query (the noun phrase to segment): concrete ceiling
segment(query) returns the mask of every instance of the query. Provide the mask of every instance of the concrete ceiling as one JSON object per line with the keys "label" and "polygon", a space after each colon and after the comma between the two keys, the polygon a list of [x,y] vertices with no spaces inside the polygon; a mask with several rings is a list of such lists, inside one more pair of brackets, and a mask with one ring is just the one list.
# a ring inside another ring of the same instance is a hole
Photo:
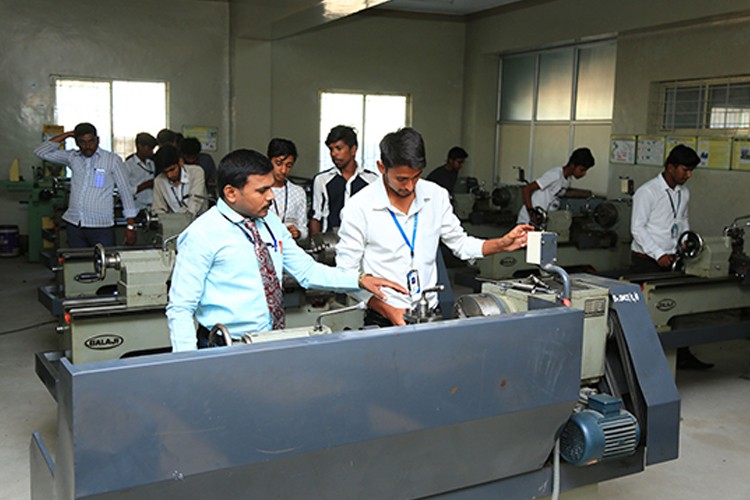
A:
{"label": "concrete ceiling", "polygon": [[243,38],[270,40],[284,38],[367,9],[389,10],[421,14],[437,14],[451,16],[467,16],[522,0],[212,0],[228,2],[230,6],[232,28],[234,35]]}

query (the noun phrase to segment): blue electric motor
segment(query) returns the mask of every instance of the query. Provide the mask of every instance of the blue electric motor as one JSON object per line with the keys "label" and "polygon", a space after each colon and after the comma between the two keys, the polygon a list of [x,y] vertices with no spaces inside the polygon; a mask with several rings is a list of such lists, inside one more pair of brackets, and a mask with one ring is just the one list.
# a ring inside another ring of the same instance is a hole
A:
{"label": "blue electric motor", "polygon": [[622,408],[622,400],[607,394],[596,394],[589,396],[587,408],[573,415],[566,424],[560,436],[560,454],[565,461],[574,465],[589,465],[600,461],[628,456],[634,453],[640,440],[640,428],[636,418],[629,412]]}

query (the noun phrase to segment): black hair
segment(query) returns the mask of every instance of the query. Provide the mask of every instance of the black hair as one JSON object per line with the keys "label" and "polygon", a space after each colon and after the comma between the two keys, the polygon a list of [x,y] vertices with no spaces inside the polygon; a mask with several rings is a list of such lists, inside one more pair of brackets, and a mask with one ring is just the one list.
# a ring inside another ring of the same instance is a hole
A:
{"label": "black hair", "polygon": [[224,198],[224,189],[228,184],[238,189],[242,189],[246,183],[249,175],[265,175],[269,173],[273,170],[272,164],[268,158],[258,151],[244,149],[240,149],[229,153],[219,163],[217,175],[217,185],[221,197]]}
{"label": "black hair", "polygon": [[74,138],[78,138],[85,135],[90,134],[97,135],[97,131],[94,125],[90,123],[84,122],[75,126],[74,131]]}
{"label": "black hair", "polygon": [[455,146],[449,150],[447,157],[448,160],[457,159],[465,159],[469,156],[467,152],[461,147]]}
{"label": "black hair", "polygon": [[424,142],[420,133],[412,128],[406,127],[388,134],[381,140],[380,145],[381,161],[386,169],[398,166],[408,166],[415,169],[424,169],[426,165],[426,159]]}
{"label": "black hair", "polygon": [[176,145],[176,140],[177,138],[176,133],[169,129],[165,128],[158,132],[157,137],[158,144],[161,146],[167,144]]}
{"label": "black hair", "polygon": [[671,150],[664,164],[665,168],[670,164],[676,167],[682,165],[687,169],[691,170],[697,167],[701,160],[695,150],[680,143]]}
{"label": "black hair", "polygon": [[156,147],[158,144],[157,140],[150,134],[145,132],[137,133],[135,140],[135,144],[145,146],[152,148]]}
{"label": "black hair", "polygon": [[159,175],[164,169],[175,164],[179,163],[181,158],[179,153],[174,145],[168,144],[160,147],[154,156],[153,160],[155,165],[155,175]]}
{"label": "black hair", "polygon": [[193,137],[186,137],[182,142],[180,146],[180,150],[183,156],[189,156],[191,157],[196,156],[202,151],[202,146],[200,142],[197,138]]}
{"label": "black hair", "polygon": [[281,138],[273,138],[269,143],[267,149],[267,158],[283,157],[287,157],[291,156],[297,159],[297,150],[295,144],[289,140]]}
{"label": "black hair", "polygon": [[595,161],[593,156],[589,148],[579,148],[574,150],[569,159],[568,165],[581,166],[587,169],[591,168],[595,165]]}
{"label": "black hair", "polygon": [[339,125],[331,129],[325,141],[326,146],[339,141],[343,141],[346,145],[350,147],[358,145],[357,136],[356,132],[351,126]]}

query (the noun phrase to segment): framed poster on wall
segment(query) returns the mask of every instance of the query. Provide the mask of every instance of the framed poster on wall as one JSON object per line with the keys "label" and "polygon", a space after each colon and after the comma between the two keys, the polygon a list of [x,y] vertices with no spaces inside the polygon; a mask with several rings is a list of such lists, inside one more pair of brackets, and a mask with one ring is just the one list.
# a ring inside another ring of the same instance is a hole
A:
{"label": "framed poster on wall", "polygon": [[196,137],[201,143],[203,151],[217,151],[218,127],[200,126],[182,126],[182,134],[186,137]]}
{"label": "framed poster on wall", "polygon": [[665,137],[649,136],[638,136],[637,141],[637,156],[636,163],[640,165],[649,165],[662,166],[665,155],[664,153],[665,145]]}
{"label": "framed poster on wall", "polygon": [[635,164],[636,154],[636,136],[611,136],[610,141],[610,162],[614,163]]}
{"label": "framed poster on wall", "polygon": [[750,139],[746,138],[737,138],[733,140],[731,170],[739,170],[750,171]]}
{"label": "framed poster on wall", "polygon": [[696,151],[701,159],[699,166],[712,169],[729,170],[731,161],[731,152],[732,140],[728,138],[703,137],[698,138]]}

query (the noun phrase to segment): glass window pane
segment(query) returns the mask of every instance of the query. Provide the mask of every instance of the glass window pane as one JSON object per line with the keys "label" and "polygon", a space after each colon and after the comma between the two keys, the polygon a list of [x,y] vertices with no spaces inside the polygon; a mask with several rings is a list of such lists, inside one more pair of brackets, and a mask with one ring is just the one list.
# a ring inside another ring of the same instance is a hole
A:
{"label": "glass window pane", "polygon": [[138,82],[114,81],[112,85],[114,151],[124,158],[135,151],[134,137],[141,132],[147,132],[155,136],[162,129],[166,127],[166,82]]}
{"label": "glass window pane", "polygon": [[[337,93],[323,92],[321,96],[320,119],[320,139],[319,170],[323,171],[333,166],[325,140],[331,128],[338,125],[347,125],[353,127],[358,134],[358,141],[362,140],[360,133],[363,129],[363,95],[351,93]],[[362,165],[362,148],[358,148],[357,155],[357,161]]]}
{"label": "glass window pane", "polygon": [[365,99],[365,113],[364,140],[360,137],[360,146],[362,150],[363,160],[362,165],[366,168],[377,172],[377,161],[380,157],[379,148],[380,142],[385,135],[405,126],[407,117],[407,96],[367,95]]}
{"label": "glass window pane", "polygon": [[[71,130],[79,123],[86,122],[93,124],[96,128],[100,139],[100,145],[103,149],[111,150],[110,93],[110,82],[58,79],[56,83],[55,96],[55,120],[58,125],[62,125],[66,131]],[[66,149],[72,149],[76,147],[72,138],[66,141]]]}
{"label": "glass window pane", "polygon": [[578,86],[576,104],[576,120],[596,120],[612,118],[615,73],[616,49],[615,44],[610,44],[579,49]]}
{"label": "glass window pane", "polygon": [[573,48],[547,52],[540,55],[539,90],[537,109],[537,120],[569,120],[571,116],[571,109],[573,58],[574,54]]}
{"label": "glass window pane", "polygon": [[535,65],[536,56],[531,55],[527,56],[502,58],[501,103],[501,114],[500,119],[504,121],[530,121],[532,117]]}
{"label": "glass window pane", "polygon": [[701,128],[701,86],[692,86],[690,87],[680,87],[666,88],[665,93],[664,128],[670,129],[689,128],[687,129]]}
{"label": "glass window pane", "polygon": [[708,88],[708,120],[709,128],[745,128],[750,126],[750,84],[746,83],[737,83],[735,84],[727,83],[718,85],[710,85]]}

